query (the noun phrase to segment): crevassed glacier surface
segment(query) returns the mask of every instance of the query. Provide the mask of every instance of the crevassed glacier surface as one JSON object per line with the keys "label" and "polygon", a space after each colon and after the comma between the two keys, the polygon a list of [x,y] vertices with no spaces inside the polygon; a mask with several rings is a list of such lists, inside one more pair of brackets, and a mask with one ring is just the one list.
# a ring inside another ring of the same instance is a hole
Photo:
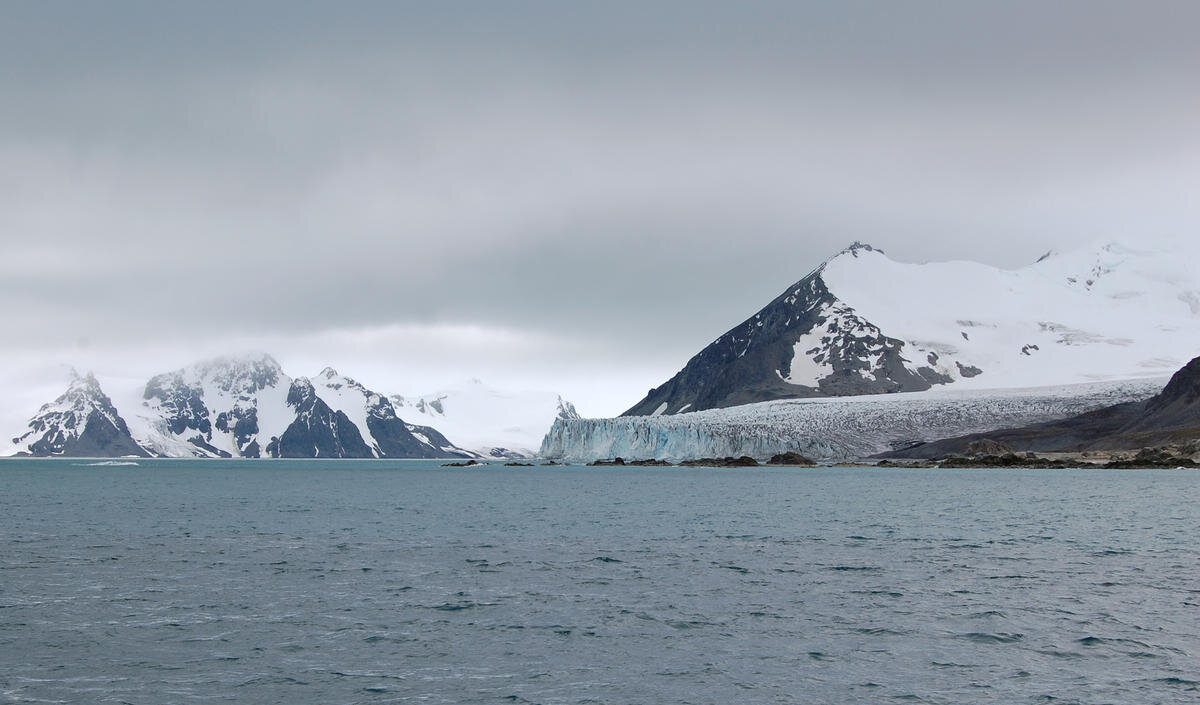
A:
{"label": "crevassed glacier surface", "polygon": [[577,462],[606,458],[683,460],[706,457],[747,456],[763,459],[780,452],[794,451],[818,460],[842,460],[860,458],[918,442],[1058,419],[1109,405],[1148,398],[1162,389],[1165,379],[1155,378],[1035,388],[994,390],[961,390],[941,389],[904,394],[782,400],[666,416],[593,419],[557,419],[543,442],[540,454],[544,459]]}

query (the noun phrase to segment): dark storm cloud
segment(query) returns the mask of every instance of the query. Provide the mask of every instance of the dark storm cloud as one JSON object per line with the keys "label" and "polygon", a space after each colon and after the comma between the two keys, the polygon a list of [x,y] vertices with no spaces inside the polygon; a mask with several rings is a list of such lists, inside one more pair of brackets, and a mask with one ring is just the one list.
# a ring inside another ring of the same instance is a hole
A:
{"label": "dark storm cloud", "polygon": [[186,340],[404,324],[475,324],[573,338],[624,341],[628,358],[682,359],[853,239],[872,241],[902,260],[969,258],[1015,267],[1049,249],[1096,238],[1194,232],[1200,161],[1197,3],[799,3],[313,3],[13,2],[0,5],[0,227],[4,240],[0,293],[21,346],[124,339],[147,332]]}

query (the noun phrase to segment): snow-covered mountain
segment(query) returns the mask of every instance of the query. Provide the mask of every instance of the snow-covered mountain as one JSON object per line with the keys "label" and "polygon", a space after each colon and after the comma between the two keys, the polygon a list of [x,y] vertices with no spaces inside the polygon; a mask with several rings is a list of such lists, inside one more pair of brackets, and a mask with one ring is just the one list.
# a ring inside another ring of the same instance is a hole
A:
{"label": "snow-covered mountain", "polygon": [[944,385],[974,389],[1021,388],[1095,381],[1167,376],[1200,351],[1200,269],[1193,266],[1198,254],[1171,249],[1141,249],[1109,243],[1062,254],[1051,252],[1021,270],[1004,270],[972,262],[913,264],[895,262],[873,247],[857,242],[796,283],[768,305],[702,350],[677,374],[625,413],[636,416],[667,415],[776,399],[921,391]]}
{"label": "snow-covered mountain", "polygon": [[328,366],[316,377],[315,394],[334,410],[345,415],[361,432],[365,443],[373,457],[461,457],[468,454],[453,444],[435,428],[407,423],[398,416],[392,403],[387,397],[368,389],[353,379],[339,374]]}
{"label": "snow-covered mountain", "polygon": [[125,410],[135,439],[158,455],[185,456],[261,457],[267,455],[266,446],[271,439],[280,437],[297,418],[289,399],[293,381],[268,354],[241,358],[217,358],[153,377],[147,382],[137,405]]}
{"label": "snow-covered mountain", "polygon": [[26,432],[12,439],[14,454],[42,456],[88,456],[111,457],[132,456],[145,457],[150,454],[134,441],[126,424],[93,375],[80,376],[72,371],[68,389],[53,402],[43,405],[28,425]]}
{"label": "snow-covered mountain", "polygon": [[554,392],[536,391],[503,391],[487,386],[477,378],[466,383],[431,394],[409,397],[397,395],[390,398],[400,412],[411,419],[420,419],[435,426],[461,446],[487,457],[507,458],[530,457],[536,454],[547,432],[556,419],[580,418],[574,406]]}
{"label": "snow-covered mountain", "polygon": [[475,455],[454,445],[435,429],[404,422],[386,397],[327,367],[314,380],[288,377],[269,354],[211,360],[153,377],[143,386],[122,385],[115,404],[105,395],[95,377],[74,377],[66,394],[41,409],[24,435],[15,439],[16,451],[37,455],[144,455],[173,457],[453,458]]}

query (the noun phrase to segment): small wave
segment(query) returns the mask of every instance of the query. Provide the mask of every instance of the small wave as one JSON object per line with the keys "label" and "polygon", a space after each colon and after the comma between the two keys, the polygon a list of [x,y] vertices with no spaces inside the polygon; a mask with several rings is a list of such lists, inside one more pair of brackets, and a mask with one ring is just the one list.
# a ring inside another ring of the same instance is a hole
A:
{"label": "small wave", "polygon": [[1002,618],[1006,618],[1007,616],[1004,612],[993,610],[990,610],[971,614],[969,618],[975,619],[997,617]]}
{"label": "small wave", "polygon": [[132,466],[138,466],[139,463],[132,461],[121,461],[112,460],[108,461],[102,461],[87,463],[74,463],[73,465],[81,467],[109,467]]}
{"label": "small wave", "polygon": [[854,630],[856,632],[862,634],[874,636],[902,636],[906,633],[885,628],[859,628]]}
{"label": "small wave", "polygon": [[1011,643],[1019,641],[1023,639],[1025,635],[1018,633],[997,633],[971,632],[960,636],[966,639],[978,643]]}
{"label": "small wave", "polygon": [[433,608],[434,609],[442,611],[457,611],[469,609],[476,607],[476,603],[470,602],[466,602],[462,603],[444,603]]}
{"label": "small wave", "polygon": [[1156,679],[1152,682],[1163,683],[1161,684],[1182,686],[1190,690],[1200,688],[1200,681],[1196,681],[1177,677],[1165,677],[1163,678]]}

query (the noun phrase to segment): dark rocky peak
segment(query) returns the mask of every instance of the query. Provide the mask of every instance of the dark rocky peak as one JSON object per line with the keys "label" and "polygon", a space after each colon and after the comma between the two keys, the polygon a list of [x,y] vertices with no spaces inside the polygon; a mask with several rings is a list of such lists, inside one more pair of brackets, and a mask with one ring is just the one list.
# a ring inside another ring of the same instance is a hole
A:
{"label": "dark rocky peak", "polygon": [[365,458],[374,457],[372,451],[365,443],[359,430],[344,412],[332,410],[317,394],[315,388],[309,379],[302,377],[292,380],[286,403],[296,409],[296,418],[280,437],[271,439],[266,448],[266,453],[273,457],[308,458],[314,457],[331,458]]}
{"label": "dark rocky peak", "polygon": [[38,456],[66,455],[71,456],[117,457],[129,455],[143,457],[149,454],[133,440],[126,425],[92,373],[82,376],[72,370],[67,390],[54,401],[42,406],[36,416],[29,421],[27,433],[12,439],[14,443],[27,447],[22,453]]}
{"label": "dark rocky peak", "polygon": [[305,377],[296,377],[291,383],[286,401],[289,406],[299,407],[307,402],[316,399],[316,394],[315,389],[311,381]]}
{"label": "dark rocky peak", "polygon": [[[838,396],[917,391],[954,381],[950,376],[937,370],[925,354],[915,360],[904,356],[905,341],[889,336],[830,291],[824,276],[828,264],[843,257],[885,256],[881,249],[856,241],[805,276],[748,319],[733,327],[688,361],[679,373],[662,385],[651,390],[624,415],[674,414],[776,399],[816,396]],[[978,373],[977,368],[962,368],[964,376]]]}
{"label": "dark rocky peak", "polygon": [[834,256],[839,257],[843,255],[850,255],[857,258],[861,253],[874,252],[884,255],[884,251],[869,244],[856,240],[849,246]]}
{"label": "dark rocky peak", "polygon": [[1200,397],[1200,356],[1193,359],[1173,375],[1160,394],[1151,401],[1150,406],[1163,405],[1179,402],[1188,405],[1194,404]]}

